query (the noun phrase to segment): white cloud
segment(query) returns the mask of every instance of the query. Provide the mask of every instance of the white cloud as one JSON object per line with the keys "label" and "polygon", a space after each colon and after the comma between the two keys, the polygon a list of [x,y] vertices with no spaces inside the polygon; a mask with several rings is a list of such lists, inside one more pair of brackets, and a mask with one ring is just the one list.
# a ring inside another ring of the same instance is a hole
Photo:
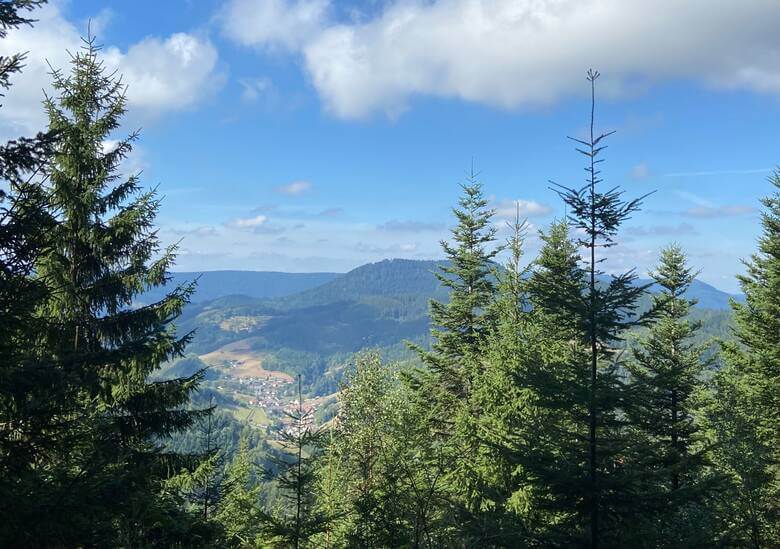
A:
{"label": "white cloud", "polygon": [[652,172],[650,168],[646,162],[642,162],[634,166],[633,166],[630,172],[630,176],[632,179],[639,180],[645,179],[651,176]]}
{"label": "white cloud", "polygon": [[242,100],[248,102],[255,102],[263,95],[273,91],[274,89],[272,81],[268,78],[264,77],[258,78],[243,78],[238,80],[242,88]]}
{"label": "white cloud", "polygon": [[199,239],[206,237],[214,237],[219,235],[218,231],[215,227],[206,225],[198,225],[196,226],[188,225],[173,227],[167,229],[172,235],[187,236],[192,236]]}
{"label": "white cloud", "polygon": [[663,174],[666,177],[701,177],[727,175],[746,175],[764,173],[772,171],[772,168],[759,168],[757,169],[728,169],[724,170],[702,171],[679,172]]}
{"label": "white cloud", "polygon": [[[217,69],[218,53],[207,39],[184,33],[177,33],[165,38],[149,37],[129,47],[126,52],[109,45],[101,52],[108,70],[118,69],[128,87],[128,101],[131,112],[152,116],[168,111],[190,107],[221,83]],[[32,26],[11,30],[6,38],[0,41],[0,55],[8,55],[18,52],[29,52],[22,73],[12,78],[13,86],[2,100],[3,107],[0,111],[0,133],[6,136],[26,134],[43,129],[47,121],[41,105],[44,90],[51,91],[50,65],[65,72],[69,69],[69,51],[75,52],[83,45],[80,36],[82,30],[65,18],[59,2],[53,2],[33,12],[37,22]],[[100,25],[108,17],[102,11],[98,18]]]}
{"label": "white cloud", "polygon": [[284,194],[294,195],[298,195],[311,189],[312,185],[309,181],[293,181],[291,183],[277,187],[277,192]]}
{"label": "white cloud", "polygon": [[294,51],[300,48],[321,30],[326,18],[330,2],[325,0],[232,0],[223,14],[219,17],[225,34],[242,45],[266,48],[282,48]]}
{"label": "white cloud", "polygon": [[754,207],[743,205],[733,205],[731,206],[698,206],[690,208],[684,211],[682,215],[690,217],[701,218],[716,218],[742,216],[752,214],[758,211]]}
{"label": "white cloud", "polygon": [[259,215],[249,218],[239,218],[232,220],[229,224],[234,227],[239,228],[254,228],[263,225],[268,221],[268,217],[264,215]]}
{"label": "white cloud", "polygon": [[359,242],[354,246],[356,251],[369,254],[408,254],[417,251],[419,245],[415,243],[405,243],[385,245],[379,245],[371,243]]}
{"label": "white cloud", "polygon": [[217,71],[218,54],[216,49],[208,40],[185,33],[175,33],[165,39],[149,37],[132,46],[124,53],[113,46],[105,50],[106,66],[116,68],[123,77],[123,81],[128,84],[128,99],[130,107],[138,107],[149,112],[169,111],[185,109],[196,103],[205,95],[215,90],[222,82],[223,77]]}
{"label": "white cloud", "polygon": [[738,2],[719,2],[714,10],[712,0],[489,0],[395,0],[373,19],[339,22],[330,19],[327,0],[233,0],[222,19],[225,33],[238,43],[266,48],[282,47],[303,53],[305,67],[326,108],[338,117],[357,118],[380,112],[393,116],[406,109],[410,98],[420,95],[456,98],[507,108],[550,104],[564,97],[585,92],[584,71],[594,64],[604,75],[599,88],[603,96],[618,96],[641,90],[647,83],[667,79],[693,79],[716,87],[743,88],[768,93],[780,93],[780,45],[776,32],[780,3],[776,0],[742,0]]}
{"label": "white cloud", "polygon": [[519,211],[520,218],[537,217],[548,215],[553,211],[550,206],[531,200],[525,200],[520,199],[516,200],[503,200],[492,205],[498,218],[514,220]]}
{"label": "white cloud", "polygon": [[678,225],[665,225],[639,226],[627,227],[624,233],[632,237],[637,237],[641,238],[646,237],[662,236],[664,237],[671,236],[675,237],[693,235],[697,235],[698,231],[693,226],[688,223],[681,223]]}
{"label": "white cloud", "polygon": [[446,229],[446,224],[437,222],[432,222],[409,220],[400,220],[394,219],[381,224],[377,226],[377,230],[388,232],[408,232],[412,233],[427,232],[440,232]]}

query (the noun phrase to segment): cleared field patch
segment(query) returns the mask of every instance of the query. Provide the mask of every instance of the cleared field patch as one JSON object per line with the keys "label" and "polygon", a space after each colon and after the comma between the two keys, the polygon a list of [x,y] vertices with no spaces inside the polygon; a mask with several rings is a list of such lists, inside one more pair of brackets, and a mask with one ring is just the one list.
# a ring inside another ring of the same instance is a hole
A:
{"label": "cleared field patch", "polygon": [[248,422],[257,425],[267,426],[271,423],[270,420],[262,408],[253,408],[239,407],[232,410],[233,414],[238,420]]}
{"label": "cleared field patch", "polygon": [[235,378],[255,378],[270,377],[284,380],[290,382],[294,380],[291,376],[283,372],[263,369],[263,358],[261,353],[252,349],[252,338],[249,338],[230,343],[213,352],[200,356],[201,360],[210,365],[221,370],[228,375]]}

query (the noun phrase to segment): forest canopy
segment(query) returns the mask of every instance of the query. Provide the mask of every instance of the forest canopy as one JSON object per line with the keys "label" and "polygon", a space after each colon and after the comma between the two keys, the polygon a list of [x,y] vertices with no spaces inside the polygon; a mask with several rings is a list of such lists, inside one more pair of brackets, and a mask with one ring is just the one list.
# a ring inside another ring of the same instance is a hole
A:
{"label": "forest canopy", "polygon": [[[552,184],[550,194],[565,206],[566,215],[539,229],[541,252],[528,258],[529,227],[518,210],[506,241],[499,241],[496,215],[479,174],[473,168],[462,185],[449,239],[441,243],[444,261],[432,263],[438,284],[432,291],[423,275],[402,281],[393,278],[396,266],[382,266],[384,294],[369,297],[385,307],[386,318],[374,319],[366,302],[353,307],[349,335],[325,304],[303,291],[292,300],[310,307],[309,323],[291,315],[281,331],[265,333],[288,346],[274,379],[270,357],[258,367],[267,386],[282,386],[288,400],[274,434],[234,415],[239,399],[221,390],[219,374],[188,348],[194,332],[179,329],[198,281],[172,282],[178,246],[164,246],[158,234],[159,195],[123,164],[141,135],[123,128],[128,96],[121,76],[106,67],[98,41],[89,34],[66,66],[51,69],[53,92],[43,100],[47,130],[0,146],[0,356],[0,545],[7,547],[593,547],[780,547],[780,168],[768,179],[757,246],[738,281],[745,299],[731,302],[732,323],[722,339],[702,335],[709,313],[697,313],[688,292],[699,276],[682,246],[672,241],[660,251],[646,284],[635,270],[616,271],[614,254],[627,222],[647,199],[609,183],[602,169],[611,132],[597,131],[599,73],[590,69],[582,85],[590,95],[586,136],[573,139],[587,178],[581,184]],[[15,27],[35,24],[33,13],[42,1],[17,0],[0,3],[0,40]],[[216,320],[241,334],[284,308],[271,301],[256,304],[254,313]],[[409,333],[424,306],[429,335],[392,350],[403,360],[386,360],[370,341],[390,344]],[[9,94],[13,76],[24,68],[24,53],[0,59],[0,86]],[[314,323],[333,329],[303,350],[291,350],[290,339],[316,333]],[[436,292],[428,305],[411,293],[393,302],[395,286]],[[320,272],[337,298],[359,289]],[[317,408],[304,395],[304,383],[332,396]],[[266,341],[255,341],[256,348],[233,347],[233,352],[265,350]],[[330,363],[316,353],[331,349]],[[351,354],[355,340],[366,349]],[[327,377],[337,362],[340,375]]]}

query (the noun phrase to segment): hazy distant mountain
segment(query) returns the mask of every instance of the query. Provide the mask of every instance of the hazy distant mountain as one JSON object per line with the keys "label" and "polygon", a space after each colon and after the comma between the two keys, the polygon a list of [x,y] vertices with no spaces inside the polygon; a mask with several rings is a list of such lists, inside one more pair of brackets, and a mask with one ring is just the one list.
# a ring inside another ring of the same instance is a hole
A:
{"label": "hazy distant mountain", "polygon": [[[689,299],[696,299],[698,302],[696,306],[702,309],[725,310],[731,309],[729,303],[732,298],[739,302],[744,301],[744,296],[740,294],[730,294],[699,280],[694,280],[685,296]],[[638,281],[643,284],[653,282],[648,279]],[[657,285],[653,285],[650,289],[651,292],[657,291]]]}
{"label": "hazy distant mountain", "polygon": [[[252,271],[229,271],[183,272],[173,273],[172,285],[198,279],[198,286],[192,302],[204,302],[231,295],[236,295],[273,300],[275,305],[284,309],[320,305],[342,301],[369,301],[384,298],[408,301],[414,296],[422,299],[422,303],[433,297],[440,299],[446,298],[446,292],[433,274],[444,262],[420,260],[390,259],[360,266],[347,273],[295,273]],[[697,279],[692,286],[687,297],[698,299],[700,308],[723,310],[728,309],[730,297],[741,301],[741,296],[727,293]],[[165,291],[157,289],[144,295],[144,302],[161,298]],[[641,284],[650,280],[639,280]]]}
{"label": "hazy distant mountain", "polygon": [[[442,263],[435,261],[419,261],[395,259],[364,265],[342,275],[322,273],[309,278],[281,273],[206,272],[200,280],[209,284],[192,305],[188,306],[178,324],[182,330],[196,329],[197,333],[188,351],[200,354],[210,353],[231,342],[246,339],[249,351],[261,356],[268,368],[303,374],[312,382],[333,364],[366,347],[379,347],[404,356],[404,339],[426,344],[429,330],[428,305],[430,299],[446,300],[447,293],[433,274]],[[730,317],[728,310],[730,295],[698,280],[690,290],[689,297],[699,299],[697,315],[706,318],[709,336],[725,333]],[[311,285],[297,293],[278,296],[296,285]],[[252,287],[253,279],[259,285],[270,280],[277,286]],[[237,277],[244,285],[239,288],[230,284]],[[221,294],[219,298],[203,301],[203,296]],[[642,301],[646,307],[650,300],[648,295]],[[319,277],[325,282],[314,286]]]}
{"label": "hazy distant mountain", "polygon": [[[446,299],[447,293],[434,274],[444,262],[432,261],[392,259],[364,265],[356,268],[320,286],[278,299],[273,300],[275,305],[285,309],[289,309],[344,302],[354,302],[379,305],[386,309],[391,308],[396,303],[396,313],[389,313],[393,317],[426,314],[428,307],[428,302],[431,298]],[[398,310],[399,305],[405,312]]]}
{"label": "hazy distant mountain", "polygon": [[[225,270],[224,271],[188,272],[180,272],[172,273],[171,286],[188,282],[197,279],[198,283],[196,291],[192,298],[192,302],[203,302],[230,295],[238,294],[250,297],[261,298],[276,298],[300,292],[326,283],[342,275],[341,274],[325,272],[317,273],[292,273],[265,271],[251,271]],[[158,288],[146,293],[140,301],[147,302],[159,299],[165,294],[164,290]]]}

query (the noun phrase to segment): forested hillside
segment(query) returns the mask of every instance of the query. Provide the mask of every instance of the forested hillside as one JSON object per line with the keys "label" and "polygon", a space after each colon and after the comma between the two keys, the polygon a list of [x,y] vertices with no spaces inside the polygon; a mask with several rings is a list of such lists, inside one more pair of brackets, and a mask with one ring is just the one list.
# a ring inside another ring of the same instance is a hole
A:
{"label": "forested hillside", "polygon": [[[626,221],[644,207],[645,196],[609,184],[601,172],[610,133],[596,132],[598,71],[588,71],[588,132],[573,140],[586,170],[582,185],[551,184],[551,197],[565,206],[566,216],[540,228],[541,251],[527,255],[528,225],[518,210],[507,236],[499,231],[485,184],[473,169],[463,183],[440,261],[387,260],[364,265],[345,274],[221,273],[204,275],[201,294],[188,274],[172,275],[179,247],[162,245],[158,229],[159,199],[125,163],[140,135],[121,132],[128,101],[120,75],[107,67],[95,38],[89,35],[65,67],[52,67],[52,92],[43,100],[48,132],[0,146],[0,357],[0,547],[218,547],[343,548],[741,547],[780,548],[780,168],[767,182],[757,245],[738,281],[743,295],[731,297],[700,281],[682,245],[672,242],[660,249],[648,278],[611,269]],[[0,40],[10,29],[36,23],[28,15],[42,2],[19,0],[0,3]],[[0,58],[0,87],[23,68],[23,55]]]}

